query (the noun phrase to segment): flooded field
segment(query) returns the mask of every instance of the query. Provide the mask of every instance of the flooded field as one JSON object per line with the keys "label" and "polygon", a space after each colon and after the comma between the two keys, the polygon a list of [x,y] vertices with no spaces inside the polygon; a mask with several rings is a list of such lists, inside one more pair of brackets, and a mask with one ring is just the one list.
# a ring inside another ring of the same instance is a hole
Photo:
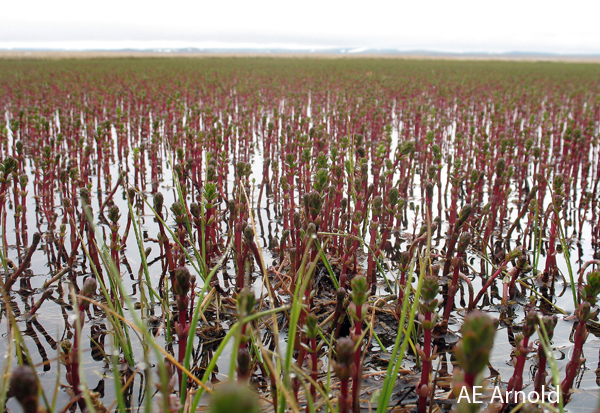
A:
{"label": "flooded field", "polygon": [[[0,384],[0,403],[18,412],[20,374],[40,385],[36,404],[50,410],[186,411],[205,409],[227,382],[238,382],[237,393],[250,387],[261,410],[273,411],[474,411],[518,411],[519,403],[505,397],[507,392],[557,391],[560,400],[549,398],[527,408],[576,412],[593,411],[599,405],[600,335],[596,304],[600,290],[599,148],[600,122],[600,66],[596,64],[269,58],[129,59],[0,60],[0,243],[3,299],[0,319],[3,378]],[[456,403],[464,388],[470,395],[479,384],[485,388],[482,405]],[[23,364],[34,368],[10,374]]]}

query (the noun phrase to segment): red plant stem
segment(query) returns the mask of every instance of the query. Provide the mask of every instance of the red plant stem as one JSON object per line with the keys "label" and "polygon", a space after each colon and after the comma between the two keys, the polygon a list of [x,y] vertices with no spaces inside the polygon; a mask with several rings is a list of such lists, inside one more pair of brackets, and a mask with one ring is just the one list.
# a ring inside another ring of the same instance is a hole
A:
{"label": "red plant stem", "polygon": [[[176,328],[177,333],[178,337],[178,362],[183,365],[185,357],[186,350],[188,337],[190,328],[187,317],[187,308],[179,308],[179,317]],[[177,369],[180,386],[180,389],[183,389],[184,383],[183,384],[184,378],[182,369]],[[187,303],[187,298],[183,301]]]}
{"label": "red plant stem", "polygon": [[[423,349],[424,357],[422,361],[422,365],[421,378],[420,382],[417,386],[417,393],[419,397],[418,408],[419,413],[425,413],[427,409],[427,399],[430,392],[426,390],[424,395],[422,390],[423,386],[428,389],[431,366],[431,329],[424,329],[424,338]],[[431,321],[432,316],[431,312],[427,312],[424,314],[426,323],[427,322]]]}
{"label": "red plant stem", "polygon": [[355,322],[354,337],[358,345],[354,355],[354,365],[353,374],[354,372],[352,393],[353,401],[353,408],[354,412],[360,412],[360,385],[362,374],[362,365],[361,361],[362,351],[362,346],[359,341],[362,335],[362,305],[360,306],[356,306],[356,315],[357,321]]}
{"label": "red plant stem", "polygon": [[474,300],[470,303],[469,307],[469,311],[473,309],[475,307],[486,291],[491,285],[494,281],[501,273],[505,268],[507,262],[508,261],[504,260],[493,275],[489,278],[485,284],[476,296]]}
{"label": "red plant stem", "polygon": [[574,335],[574,340],[575,338],[571,359],[567,364],[565,371],[566,375],[560,386],[563,398],[567,398],[572,387],[581,363],[581,357],[583,353],[583,346],[587,337],[587,327],[585,322],[579,322]]}
{"label": "red plant stem", "polygon": [[[311,366],[311,378],[315,383],[318,378],[318,356],[316,338],[310,338],[311,352],[311,357],[312,361]],[[311,394],[314,401],[316,396],[316,389],[313,383],[311,383]]]}
{"label": "red plant stem", "polygon": [[515,293],[515,285],[518,278],[521,272],[519,267],[515,267],[511,272],[512,272],[511,277],[510,283],[508,289],[508,298],[513,298]]}
{"label": "red plant stem", "polygon": [[118,233],[115,225],[113,229],[112,230],[112,234],[111,253],[111,257],[115,266],[117,274],[120,274],[120,262],[118,254],[119,250]]}
{"label": "red plant stem", "polygon": [[[513,395],[516,397],[516,392],[522,391],[523,385],[523,373],[528,351],[529,337],[523,337],[522,341],[519,344],[520,348],[517,349],[518,353],[517,359],[513,375],[509,381],[507,389],[508,392],[514,391]],[[512,401],[515,402],[516,399]]]}
{"label": "red plant stem", "polygon": [[454,267],[452,280],[449,288],[447,297],[446,304],[443,315],[443,320],[447,323],[449,319],[452,309],[454,305],[454,299],[458,286],[458,280],[459,276],[460,268],[462,264],[463,260],[462,256],[465,255],[459,253],[456,258],[454,263]]}
{"label": "red plant stem", "polygon": [[164,219],[161,212],[157,211],[158,218],[160,218],[158,224],[161,235],[162,245],[164,245],[165,253],[167,260],[169,273],[172,274],[175,269],[175,263],[173,259],[170,242],[163,227],[162,222]]}
{"label": "red plant stem", "polygon": [[547,374],[546,369],[547,359],[542,345],[539,345],[538,350],[538,367],[534,382],[534,390],[540,395],[542,391],[542,387],[546,385],[546,378]]}
{"label": "red plant stem", "polygon": [[341,396],[339,402],[339,412],[342,413],[348,413],[350,410],[350,401],[348,391],[348,380],[341,380],[340,384]]}

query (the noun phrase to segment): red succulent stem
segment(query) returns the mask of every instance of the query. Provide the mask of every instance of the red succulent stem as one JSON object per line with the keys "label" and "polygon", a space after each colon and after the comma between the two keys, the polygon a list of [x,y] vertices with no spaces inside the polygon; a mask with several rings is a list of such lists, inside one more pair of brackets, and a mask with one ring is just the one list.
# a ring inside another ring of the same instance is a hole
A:
{"label": "red succulent stem", "polygon": [[362,374],[362,365],[361,361],[362,355],[362,346],[359,340],[362,335],[362,305],[360,306],[356,306],[356,320],[354,328],[354,338],[357,343],[357,347],[354,354],[353,381],[352,395],[353,399],[353,408],[354,412],[360,412],[360,385]]}
{"label": "red succulent stem", "polygon": [[469,311],[473,309],[477,304],[482,297],[495,280],[501,273],[505,269],[507,262],[505,259],[500,265],[494,274],[490,277],[476,296],[474,300],[470,303],[469,307]]}
{"label": "red succulent stem", "polygon": [[[417,393],[419,397],[418,406],[419,413],[425,413],[427,410],[427,401],[429,393],[429,379],[431,368],[431,329],[424,328],[423,356],[422,363],[421,379],[417,387]],[[432,317],[432,313],[428,311],[424,315],[426,323],[431,321]]]}
{"label": "red succulent stem", "polygon": [[452,309],[454,305],[454,299],[456,292],[458,288],[458,281],[460,270],[462,263],[464,254],[458,253],[454,265],[453,275],[450,286],[448,292],[448,296],[446,301],[446,305],[444,309],[443,320],[447,323],[449,319]]}
{"label": "red succulent stem", "polygon": [[573,351],[570,362],[568,362],[565,370],[566,374],[565,378],[561,384],[560,388],[562,393],[563,398],[567,398],[572,387],[576,376],[581,364],[581,357],[583,353],[583,346],[586,340],[588,332],[587,331],[587,327],[585,322],[579,322],[574,335],[574,340]]}

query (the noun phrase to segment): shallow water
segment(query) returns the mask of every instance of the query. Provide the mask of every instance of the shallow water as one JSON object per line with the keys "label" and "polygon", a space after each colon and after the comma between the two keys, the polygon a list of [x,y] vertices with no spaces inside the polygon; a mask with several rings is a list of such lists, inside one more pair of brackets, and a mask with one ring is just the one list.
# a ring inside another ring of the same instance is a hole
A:
{"label": "shallow water", "polygon": [[[57,343],[72,336],[74,318],[68,281],[52,285],[52,295],[37,313],[34,320],[27,320],[25,315],[33,302],[41,297],[43,284],[56,273],[57,263],[51,243],[44,239],[32,257],[29,277],[14,286],[9,295],[18,325],[47,394],[52,395],[58,378],[65,385],[64,367],[58,362]],[[258,240],[263,251],[266,268],[278,264],[278,253],[269,249],[269,240],[282,235],[281,205],[276,208],[265,190],[258,206],[259,183],[263,180],[263,146],[258,127],[255,123],[250,130],[253,147],[250,154],[251,169],[249,198],[254,208]],[[489,374],[491,382],[505,386],[513,370],[511,362],[513,346],[509,337],[522,324],[524,299],[507,312],[496,298],[485,309],[501,320],[491,357]],[[83,341],[85,381],[90,389],[96,389],[108,407],[115,399],[112,377],[112,366],[92,350],[92,330],[111,328],[104,313],[92,306],[82,331]],[[595,406],[600,383],[596,371],[600,366],[598,329],[593,329],[585,346],[586,362],[576,382],[578,390],[566,409],[574,412],[585,411],[586,406]],[[172,173],[173,149],[164,141],[159,147],[161,173],[157,188],[153,187],[150,150],[144,151],[144,188],[139,183],[138,188],[152,205],[152,191],[158,189],[164,196],[168,224],[174,228],[175,223],[168,207],[178,198]],[[115,125],[111,125],[113,159],[107,175],[90,175],[93,209],[97,211],[112,186],[116,183],[121,168],[127,171],[126,182],[135,183],[133,152],[119,162],[114,154],[118,153]],[[160,233],[149,206],[140,203],[136,210],[145,239],[144,246],[153,248],[148,257],[151,286],[157,287],[164,272],[159,247],[153,240]],[[29,178],[26,216],[29,242],[35,231],[48,235],[48,221],[39,200],[32,195],[36,192],[35,159],[26,155],[23,170]],[[141,261],[137,243],[132,229],[127,240],[121,267],[122,277],[128,292],[134,302],[140,301],[138,278]],[[572,346],[573,322],[560,317],[553,340],[554,353],[562,374],[569,359]],[[7,199],[6,243],[6,258],[17,264],[26,247],[18,244],[11,195]],[[580,239],[581,251],[571,250],[571,263],[576,274],[583,263],[593,258],[594,252],[591,245],[592,229],[589,212]],[[570,285],[558,279],[553,303],[568,315],[574,311]],[[130,389],[131,407],[142,406],[144,397],[143,365],[131,366],[136,373]],[[4,339],[0,341],[0,352],[7,355],[5,363],[16,364],[15,351],[8,339],[10,327],[5,310],[0,316],[0,326]],[[404,139],[405,126],[398,116],[403,115],[394,102],[389,118],[393,121],[391,155]],[[407,225],[396,240],[408,239],[419,225],[413,222],[421,216],[407,208]],[[218,380],[225,380],[230,365],[232,343],[218,360]],[[127,217],[127,204],[121,187],[112,199],[121,209],[120,230],[122,235]],[[91,274],[89,262],[81,253],[74,268],[80,280]],[[409,192],[413,194],[407,201],[421,205],[421,175],[416,175]],[[531,353],[525,369],[524,383],[531,383],[534,377],[535,353]],[[106,243],[111,230],[96,217],[98,242]],[[229,159],[226,191],[231,194],[234,188],[234,160]],[[60,192],[55,192],[53,204],[60,223],[64,213]],[[303,109],[314,117],[318,116],[311,94],[311,89],[307,89],[308,99]],[[71,397],[62,388],[56,395],[56,407],[65,406]],[[7,147],[13,146],[16,139],[10,131],[10,118],[14,115],[7,110],[5,114],[6,126],[9,130]],[[442,252],[447,226],[444,222],[441,239],[433,242],[434,253]],[[126,127],[132,147],[141,131],[134,130],[134,125],[127,123]],[[236,100],[233,113],[217,113],[221,121],[246,108]],[[393,284],[397,276],[397,265],[387,259],[391,269],[385,275]],[[468,258],[471,265],[475,270],[481,267],[480,257],[473,250]],[[564,256],[559,254],[558,263],[561,272],[568,281],[568,269]],[[258,276],[252,286],[257,297],[264,293],[264,286]],[[234,280],[235,274],[233,260],[228,258],[223,268]],[[455,139],[457,124],[448,125],[446,132],[448,139]],[[111,333],[107,331],[104,350],[112,355]],[[471,275],[476,293],[481,286],[481,278],[473,271]],[[168,348],[164,328],[157,338],[157,344]],[[451,330],[458,331],[463,313],[458,311]],[[134,354],[140,354],[142,349],[139,339],[132,337]],[[227,226],[224,201],[220,206],[223,216],[220,223],[223,232]],[[282,111],[294,104],[281,98],[277,105]],[[409,354],[405,362],[405,368],[415,367],[415,357]],[[52,120],[55,131],[61,131],[61,126],[57,112]],[[188,203],[195,200],[196,190],[189,184]],[[441,182],[445,185],[449,169],[445,165],[441,171]],[[220,325],[227,330],[232,321],[223,315]],[[509,224],[519,212],[513,207],[506,219]],[[389,295],[383,282],[378,287],[378,295]],[[283,331],[279,338],[280,347],[285,349],[286,335]],[[161,307],[144,309],[161,317]],[[451,373],[451,353],[447,352],[444,358]],[[382,349],[373,341],[372,353],[380,353]],[[218,271],[220,285],[225,285],[224,272]],[[546,258],[542,254],[537,268],[544,268]],[[231,88],[226,94],[237,99],[237,91]],[[12,399],[8,405],[11,410],[20,410]],[[151,125],[154,115],[149,110],[146,114]],[[439,189],[436,185],[433,199],[436,204]],[[590,159],[598,160],[598,146]],[[93,123],[97,126],[104,120],[96,117]],[[164,124],[155,132],[165,134]],[[197,338],[199,353],[203,346],[201,340]],[[236,150],[243,144],[238,135]],[[449,200],[445,196],[443,205],[447,209]],[[544,207],[548,207],[550,200],[546,195]],[[68,246],[70,233],[67,228],[66,242]],[[396,182],[400,177],[397,171],[393,177]],[[278,127],[280,134],[283,130],[282,122]],[[367,363],[367,368],[380,369]],[[362,256],[362,264],[366,267],[366,259]],[[509,199],[516,202],[516,193]],[[182,122],[183,127],[188,120],[185,116]],[[92,146],[93,155],[99,147]],[[208,126],[202,124],[198,126],[208,130]],[[129,309],[141,315],[141,310]],[[571,226],[566,233],[574,233]],[[198,288],[202,284],[198,276]],[[368,231],[364,238],[369,241]],[[129,320],[133,317],[126,311]]]}

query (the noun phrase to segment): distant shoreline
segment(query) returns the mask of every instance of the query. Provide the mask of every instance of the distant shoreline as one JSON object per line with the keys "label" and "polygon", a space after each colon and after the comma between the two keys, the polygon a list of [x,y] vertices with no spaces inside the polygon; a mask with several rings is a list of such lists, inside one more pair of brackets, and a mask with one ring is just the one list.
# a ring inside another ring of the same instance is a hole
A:
{"label": "distant shoreline", "polygon": [[387,59],[410,60],[445,60],[468,61],[507,61],[540,62],[593,63],[600,63],[600,56],[525,55],[521,56],[515,55],[489,54],[445,54],[441,53],[425,54],[397,53],[398,54],[380,53],[324,53],[282,52],[277,53],[261,52],[164,52],[142,51],[22,51],[0,50],[0,59],[7,60],[29,59],[34,60],[86,59],[103,58],[258,58],[296,58],[319,59]]}

